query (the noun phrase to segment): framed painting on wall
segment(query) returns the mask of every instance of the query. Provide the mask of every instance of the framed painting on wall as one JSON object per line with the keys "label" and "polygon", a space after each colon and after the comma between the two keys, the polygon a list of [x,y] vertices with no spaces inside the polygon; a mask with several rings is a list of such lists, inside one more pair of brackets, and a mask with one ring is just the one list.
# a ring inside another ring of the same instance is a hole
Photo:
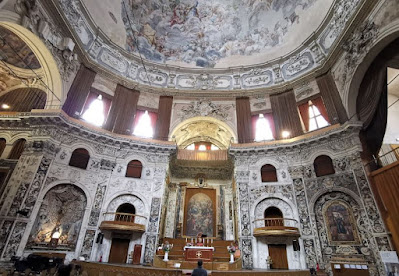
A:
{"label": "framed painting on wall", "polygon": [[336,200],[326,204],[323,208],[323,214],[325,221],[327,234],[330,244],[334,245],[343,244],[359,244],[359,239],[357,229],[353,214],[351,208],[345,202]]}

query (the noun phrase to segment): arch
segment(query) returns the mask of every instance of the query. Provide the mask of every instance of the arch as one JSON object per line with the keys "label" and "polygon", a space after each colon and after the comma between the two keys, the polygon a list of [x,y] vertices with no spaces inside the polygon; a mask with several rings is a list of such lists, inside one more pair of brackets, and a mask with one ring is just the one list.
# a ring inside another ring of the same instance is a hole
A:
{"label": "arch", "polygon": [[179,148],[185,148],[189,145],[195,142],[210,142],[214,144],[221,149],[227,149],[232,141],[237,141],[237,138],[233,130],[225,123],[217,119],[210,117],[195,117],[186,120],[180,123],[174,128],[169,137],[169,140],[174,140]]}
{"label": "arch", "polygon": [[[295,219],[293,207],[286,201],[282,199],[275,197],[268,197],[270,198],[265,198],[258,203],[255,207],[254,212],[255,219],[265,218],[265,213],[268,208],[273,207],[280,210],[283,218],[291,218]],[[255,221],[255,228],[264,227],[264,222],[262,221]]]}
{"label": "arch", "polygon": [[133,205],[129,203],[123,203],[117,208],[116,213],[124,213],[122,214],[116,214],[115,219],[117,221],[125,221],[134,222],[135,219],[134,216],[127,216],[123,214],[135,214],[136,212],[134,205]]}
{"label": "arch", "polygon": [[371,64],[383,49],[396,39],[399,38],[399,19],[392,22],[383,30],[379,30],[378,35],[375,39],[372,46],[363,59],[354,70],[351,81],[344,87],[343,95],[342,97],[343,103],[347,111],[349,118],[353,117],[353,120],[358,120],[356,105],[356,102],[359,92],[360,85],[367,71]]}
{"label": "arch", "polygon": [[9,91],[1,96],[0,97],[0,106],[3,104],[7,104],[11,107],[6,111],[21,112],[29,112],[33,109],[45,109],[47,95],[44,91],[38,88],[17,88]]}
{"label": "arch", "polygon": [[316,176],[318,177],[323,176],[334,174],[335,174],[335,171],[332,159],[329,156],[325,155],[319,155],[314,161],[314,163],[313,163]]}
{"label": "arch", "polygon": [[26,142],[26,139],[22,138],[21,138],[14,142],[13,147],[9,155],[8,159],[19,159],[22,154],[23,153]]}
{"label": "arch", "polygon": [[126,172],[125,176],[127,177],[136,178],[141,178],[142,171],[143,167],[142,163],[138,160],[133,160],[129,162],[126,169]]}
{"label": "arch", "polygon": [[[8,22],[0,22],[0,26],[3,26],[16,35],[27,44],[34,54],[39,61],[41,67],[39,71],[43,81],[47,85],[43,85],[39,82],[30,86],[31,87],[39,88],[44,90],[47,94],[47,106],[49,107],[60,106],[63,100],[64,96],[64,91],[63,84],[56,61],[51,53],[47,48],[40,38],[24,27],[14,23]],[[47,86],[51,91],[49,91],[46,87]]]}
{"label": "arch", "polygon": [[75,185],[64,183],[53,186],[44,193],[43,200],[36,216],[35,222],[33,225],[28,243],[28,247],[46,244],[49,244],[52,238],[52,234],[57,230],[61,234],[55,246],[56,248],[60,243],[64,249],[66,247],[71,250],[75,250],[81,230],[82,223],[87,212],[87,198],[85,193],[82,189]]}
{"label": "arch", "polygon": [[270,164],[266,164],[261,167],[261,178],[262,182],[276,182],[278,181],[276,168],[272,165]]}
{"label": "arch", "polygon": [[6,142],[7,143],[5,138],[0,138],[0,158],[3,153],[6,146]]}
{"label": "arch", "polygon": [[[131,194],[122,194],[120,195],[115,197],[111,200],[107,206],[106,212],[112,213],[116,213],[118,209],[121,205],[128,204],[133,206],[135,211],[135,214],[143,216],[145,215],[145,204],[141,198],[135,195]],[[136,217],[135,219],[136,223],[145,225],[147,221],[142,217]]]}
{"label": "arch", "polygon": [[271,206],[267,208],[264,213],[264,218],[283,218],[283,214],[281,210],[278,208],[274,206]]}
{"label": "arch", "polygon": [[283,218],[283,214],[280,209],[274,206],[271,206],[266,209],[264,213],[265,222],[265,226],[283,226],[284,224]]}
{"label": "arch", "polygon": [[90,159],[90,155],[88,151],[84,148],[78,148],[73,151],[69,162],[69,166],[71,166],[83,169],[87,169],[87,166]]}
{"label": "arch", "polygon": [[339,192],[347,195],[351,197],[358,205],[359,206],[363,206],[362,202],[358,195],[354,192],[346,188],[342,187],[335,187],[331,189],[323,188],[316,192],[309,201],[309,209],[312,213],[311,212],[312,217],[314,215],[314,211],[315,205],[319,198],[320,198],[326,194],[333,192]]}

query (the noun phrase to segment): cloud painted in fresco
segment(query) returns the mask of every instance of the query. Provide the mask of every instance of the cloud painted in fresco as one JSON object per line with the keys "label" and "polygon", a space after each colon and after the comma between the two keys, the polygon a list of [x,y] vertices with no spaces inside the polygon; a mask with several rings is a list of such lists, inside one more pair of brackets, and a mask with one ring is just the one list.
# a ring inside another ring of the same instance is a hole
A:
{"label": "cloud painted in fresco", "polygon": [[300,18],[299,14],[308,9],[318,0],[222,0],[218,1],[206,0],[182,0],[178,1],[156,0],[123,0],[122,7],[122,16],[126,30],[126,50],[133,52],[139,52],[147,59],[158,62],[176,61],[201,67],[213,67],[220,59],[234,55],[247,56],[261,52],[284,43],[284,38],[292,26],[300,24]]}

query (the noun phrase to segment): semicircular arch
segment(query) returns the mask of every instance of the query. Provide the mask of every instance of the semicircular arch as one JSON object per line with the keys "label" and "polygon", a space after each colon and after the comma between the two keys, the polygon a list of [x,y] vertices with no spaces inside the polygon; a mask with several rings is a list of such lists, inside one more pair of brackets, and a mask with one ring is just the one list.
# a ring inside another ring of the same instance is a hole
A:
{"label": "semicircular arch", "polygon": [[237,141],[237,138],[233,130],[225,123],[217,119],[210,117],[194,117],[186,120],[177,125],[173,130],[170,135],[169,140],[174,140],[179,148],[184,148],[191,144],[195,142],[210,142],[216,145],[221,149],[227,149],[232,141]]}

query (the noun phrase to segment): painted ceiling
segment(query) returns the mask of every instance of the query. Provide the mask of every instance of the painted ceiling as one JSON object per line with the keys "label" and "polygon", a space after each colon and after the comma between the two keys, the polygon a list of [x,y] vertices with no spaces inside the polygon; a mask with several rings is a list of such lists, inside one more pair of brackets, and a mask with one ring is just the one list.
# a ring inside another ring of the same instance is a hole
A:
{"label": "painted ceiling", "polygon": [[96,0],[82,0],[94,21],[105,34],[116,44],[131,53],[139,53],[143,58],[154,62],[189,67],[224,68],[235,66],[258,64],[284,55],[297,48],[319,27],[326,16],[334,0],[188,0],[171,1],[167,0],[102,0],[100,6]]}
{"label": "painted ceiling", "polygon": [[0,53],[3,58],[5,62],[14,66],[24,69],[39,69],[41,66],[38,60],[35,55],[26,43],[11,31],[1,26],[0,27],[0,33],[1,37],[4,42],[0,42]]}

